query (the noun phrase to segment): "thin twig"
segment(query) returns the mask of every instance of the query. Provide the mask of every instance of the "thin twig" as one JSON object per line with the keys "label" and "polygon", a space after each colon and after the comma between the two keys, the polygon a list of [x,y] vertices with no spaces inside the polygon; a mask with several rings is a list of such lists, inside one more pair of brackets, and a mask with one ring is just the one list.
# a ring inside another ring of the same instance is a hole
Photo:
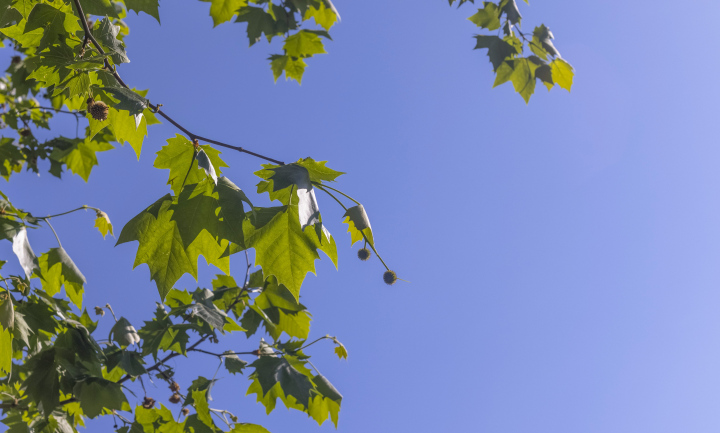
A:
{"label": "thin twig", "polygon": [[[187,135],[191,140],[195,139],[214,144],[219,146],[228,148],[257,157],[276,164],[285,165],[283,162],[245,149],[241,147],[231,145],[203,137],[193,133],[181,125],[160,109],[159,105],[151,104],[148,100],[147,106],[164,118],[177,128]],[[91,41],[101,55],[105,55],[105,52],[92,34],[86,21],[84,12],[79,0],[73,0],[81,21],[85,33],[85,37]],[[116,69],[109,62],[106,57],[104,60],[104,66],[113,76],[122,87],[131,90],[129,86],[122,80]]]}

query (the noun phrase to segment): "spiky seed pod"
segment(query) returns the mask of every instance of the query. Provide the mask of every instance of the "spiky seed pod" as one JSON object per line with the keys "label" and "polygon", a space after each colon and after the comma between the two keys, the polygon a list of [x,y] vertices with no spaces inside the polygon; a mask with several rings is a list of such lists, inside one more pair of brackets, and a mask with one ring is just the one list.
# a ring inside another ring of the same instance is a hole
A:
{"label": "spiky seed pod", "polygon": [[143,405],[142,403],[143,408],[148,409],[152,409],[154,405],[155,401],[154,399],[146,396],[145,398],[144,396]]}
{"label": "spiky seed pod", "polygon": [[105,315],[104,309],[98,306],[97,306],[93,309],[95,310],[95,314],[101,316],[101,317]]}
{"label": "spiky seed pod", "polygon": [[169,399],[170,402],[174,404],[179,403],[181,400],[181,395],[177,393],[174,393]]}
{"label": "spiky seed pod", "polygon": [[185,408],[181,408],[183,409],[181,411],[184,416],[187,416],[189,413],[190,412],[189,409]]}
{"label": "spiky seed pod", "polygon": [[180,389],[180,385],[176,382],[174,381],[170,384],[169,389],[175,393],[177,393]]}
{"label": "spiky seed pod", "polygon": [[100,101],[93,101],[92,103],[88,103],[88,110],[93,118],[97,120],[102,121],[106,120],[108,116],[109,107],[104,102]]}
{"label": "spiky seed pod", "polygon": [[395,272],[391,270],[387,270],[383,275],[383,280],[386,284],[391,285],[392,285],[398,280],[397,276]]}
{"label": "spiky seed pod", "polygon": [[363,249],[358,250],[357,255],[359,259],[363,261],[367,261],[371,257],[371,253],[369,249],[365,248],[361,248]]}
{"label": "spiky seed pod", "polygon": [[19,56],[13,56],[11,60],[12,65],[13,64],[17,64],[21,62],[22,60],[23,59]]}
{"label": "spiky seed pod", "polygon": [[30,129],[24,128],[19,131],[19,133],[22,137],[26,137],[31,135],[31,133]]}

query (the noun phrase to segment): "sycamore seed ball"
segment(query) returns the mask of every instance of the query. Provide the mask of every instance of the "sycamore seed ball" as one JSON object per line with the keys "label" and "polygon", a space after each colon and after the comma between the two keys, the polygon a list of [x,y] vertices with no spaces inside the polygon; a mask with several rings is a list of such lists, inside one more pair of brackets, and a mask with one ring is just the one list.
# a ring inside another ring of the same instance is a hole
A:
{"label": "sycamore seed ball", "polygon": [[371,256],[371,252],[367,248],[363,248],[359,250],[358,250],[357,254],[359,259],[363,261],[367,261]]}
{"label": "sycamore seed ball", "polygon": [[93,118],[97,120],[102,121],[106,120],[108,116],[109,107],[104,102],[100,101],[92,101],[88,100],[88,110]]}
{"label": "sycamore seed ball", "polygon": [[174,393],[169,399],[170,402],[176,404],[174,403],[178,403],[181,401],[181,397],[180,394]]}
{"label": "sycamore seed ball", "polygon": [[391,285],[392,285],[398,280],[397,276],[395,272],[391,270],[387,270],[383,275],[383,280],[386,284]]}

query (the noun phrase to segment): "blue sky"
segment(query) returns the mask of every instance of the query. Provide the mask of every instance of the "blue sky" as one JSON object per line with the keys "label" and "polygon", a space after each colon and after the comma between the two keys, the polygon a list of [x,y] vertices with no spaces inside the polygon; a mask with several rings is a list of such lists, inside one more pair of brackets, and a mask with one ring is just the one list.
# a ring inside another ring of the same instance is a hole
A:
{"label": "blue sky", "polygon": [[[572,93],[540,88],[527,106],[508,84],[492,90],[493,74],[485,53],[473,50],[472,5],[450,10],[445,2],[335,2],[343,18],[326,47],[330,54],[311,59],[302,86],[281,80],[275,85],[265,59],[276,47],[262,43],[248,49],[244,25],[225,24],[213,30],[207,2],[161,1],[162,27],[146,15],[128,17],[131,33],[126,40],[131,63],[119,69],[130,86],[150,89],[149,98],[194,132],[288,161],[310,156],[344,172],[337,187],[365,203],[382,256],[408,283],[384,286],[380,262],[359,262],[341,223],[342,211],[319,195],[324,218],[339,244],[340,272],[325,259],[317,263],[318,277],[308,276],[301,298],[314,315],[311,336],[335,335],[349,348],[349,361],[337,361],[330,343],[313,346],[314,363],[344,395],[338,432],[392,431],[567,432],[716,432],[720,427],[720,178],[717,131],[718,61],[713,44],[720,5],[709,1],[663,1],[607,2],[533,1],[531,6],[520,4],[526,30],[543,21],[554,32],[558,49],[577,71]],[[60,181],[49,175],[22,174],[1,188],[16,205],[43,216],[86,204],[106,210],[118,231],[127,220],[168,191],[166,170],[152,169],[154,154],[176,131],[166,124],[152,127],[139,163],[129,147],[102,154],[88,185],[75,175]],[[109,304],[139,328],[152,312],[158,294],[145,265],[131,272],[136,246],[104,240],[92,229],[93,214],[53,219],[65,247],[88,278],[86,306]],[[278,408],[270,416],[245,393],[249,380],[226,375],[213,392],[215,407],[231,410],[243,421],[263,424],[272,432],[315,432],[335,430],[329,422],[320,427],[300,412]],[[253,193],[261,160],[229,151],[222,154],[231,167],[224,173],[243,189]],[[194,374],[213,376],[216,360],[195,354],[176,363],[186,388]],[[30,232],[30,241],[38,254],[56,245],[50,231]],[[200,263],[199,283],[185,276],[176,287],[207,285],[217,270]],[[258,341],[236,336],[227,347],[252,351]],[[147,393],[165,403],[170,394],[162,383]],[[73,118],[54,123],[59,129],[74,135]],[[10,243],[0,244],[2,256],[11,257]],[[232,264],[239,273],[244,265],[239,257]]]}

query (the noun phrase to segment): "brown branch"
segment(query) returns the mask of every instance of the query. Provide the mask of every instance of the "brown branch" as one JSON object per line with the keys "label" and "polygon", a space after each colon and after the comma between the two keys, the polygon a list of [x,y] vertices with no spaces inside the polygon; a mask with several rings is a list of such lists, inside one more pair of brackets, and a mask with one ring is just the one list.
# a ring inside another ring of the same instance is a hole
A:
{"label": "brown branch", "polygon": [[[171,353],[146,370],[148,373],[151,371],[159,370],[160,366],[164,364],[171,359],[181,355],[181,353]],[[193,351],[197,346],[205,341],[211,335],[206,335],[199,340],[188,348],[187,351]],[[121,384],[133,377],[135,377],[127,374],[115,383]]]}
{"label": "brown branch", "polygon": [[[168,115],[160,110],[160,104],[154,105],[147,101],[147,106],[164,118],[177,128],[187,135],[191,141],[195,140],[199,140],[214,144],[254,156],[279,165],[285,165],[283,162],[254,152],[245,149],[241,147],[235,146],[202,137],[193,133],[178,123]],[[73,0],[78,13],[80,16],[80,20],[84,30],[86,39],[89,39],[101,55],[107,55],[101,46],[94,37],[85,18],[85,14],[79,0]],[[125,88],[131,90],[129,86],[122,80],[116,69],[109,62],[106,57],[104,60],[104,66],[113,76],[120,85]]]}

